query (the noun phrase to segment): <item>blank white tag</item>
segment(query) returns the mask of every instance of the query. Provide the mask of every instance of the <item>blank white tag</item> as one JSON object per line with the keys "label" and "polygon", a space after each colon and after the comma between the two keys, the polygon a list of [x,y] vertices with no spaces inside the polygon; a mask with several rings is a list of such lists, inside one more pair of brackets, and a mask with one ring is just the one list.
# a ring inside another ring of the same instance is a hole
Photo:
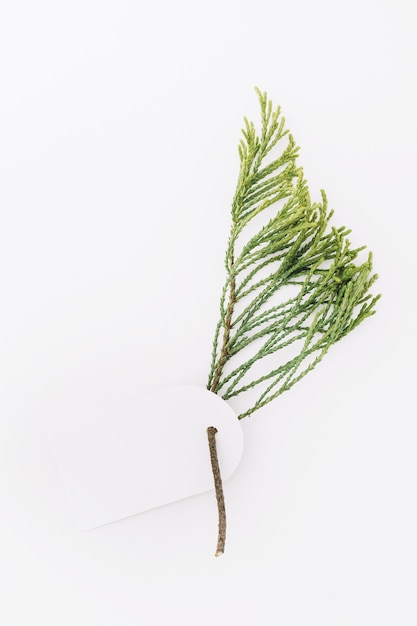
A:
{"label": "blank white tag", "polygon": [[243,437],[239,421],[230,406],[218,396],[204,389],[190,386],[173,386],[145,395],[136,396],[93,414],[58,418],[49,426],[48,437],[77,525],[86,529],[98,526],[214,488],[207,437],[207,428],[214,425],[218,430],[216,440],[222,477],[225,481],[238,466],[243,450]]}

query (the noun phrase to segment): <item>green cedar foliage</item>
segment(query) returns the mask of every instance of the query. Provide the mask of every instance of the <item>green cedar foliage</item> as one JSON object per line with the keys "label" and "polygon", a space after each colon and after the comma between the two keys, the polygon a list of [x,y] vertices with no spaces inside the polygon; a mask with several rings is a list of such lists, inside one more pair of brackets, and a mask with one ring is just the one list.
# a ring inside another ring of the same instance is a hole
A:
{"label": "green cedar foliage", "polygon": [[[323,191],[320,202],[312,203],[302,169],[297,164],[298,148],[286,127],[280,108],[274,109],[266,94],[257,90],[261,111],[261,133],[257,133],[254,124],[246,119],[239,146],[240,168],[237,186],[232,205],[232,225],[225,259],[227,275],[220,302],[220,317],[215,333],[210,374],[207,387],[226,400],[252,389],[257,390],[257,400],[239,418],[247,416],[293,386],[320,362],[330,347],[375,312],[375,304],[379,297],[368,293],[377,276],[372,271],[372,254],[362,263],[357,262],[358,253],[364,248],[352,249],[347,237],[350,231],[343,227],[329,226],[333,212],[328,210],[326,197]],[[271,152],[281,146],[281,152],[277,157]]]}

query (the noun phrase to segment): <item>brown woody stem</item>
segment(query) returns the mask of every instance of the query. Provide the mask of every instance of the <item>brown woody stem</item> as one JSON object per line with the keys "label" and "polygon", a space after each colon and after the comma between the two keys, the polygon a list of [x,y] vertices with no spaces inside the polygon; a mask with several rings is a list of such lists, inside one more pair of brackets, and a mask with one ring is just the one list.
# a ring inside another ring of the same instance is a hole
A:
{"label": "brown woody stem", "polygon": [[215,556],[219,556],[224,553],[226,533],[226,515],[224,497],[220,470],[217,453],[217,449],[215,436],[218,431],[216,428],[211,426],[207,428],[210,456],[215,488],[218,510],[219,519],[218,526],[218,538]]}
{"label": "brown woody stem", "polygon": [[[210,389],[212,392],[216,393],[224,365],[229,357],[228,350],[228,346],[230,338],[230,333],[232,325],[232,319],[234,308],[236,301],[236,281],[234,275],[230,281],[229,292],[229,300],[225,318],[222,345],[218,362],[214,374],[213,380]],[[234,262],[232,257],[231,264],[231,270],[233,272]]]}

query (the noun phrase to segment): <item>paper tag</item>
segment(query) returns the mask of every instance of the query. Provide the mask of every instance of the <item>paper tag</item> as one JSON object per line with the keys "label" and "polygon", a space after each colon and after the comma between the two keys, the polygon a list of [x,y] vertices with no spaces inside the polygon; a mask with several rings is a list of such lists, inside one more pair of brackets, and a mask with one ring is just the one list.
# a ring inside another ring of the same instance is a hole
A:
{"label": "paper tag", "polygon": [[148,394],[133,397],[93,414],[58,418],[49,426],[48,439],[77,525],[86,530],[212,489],[213,485],[207,435],[207,428],[214,425],[218,430],[216,440],[222,477],[224,481],[237,469],[243,450],[243,437],[239,421],[231,407],[218,396],[204,389],[190,386],[173,386]]}

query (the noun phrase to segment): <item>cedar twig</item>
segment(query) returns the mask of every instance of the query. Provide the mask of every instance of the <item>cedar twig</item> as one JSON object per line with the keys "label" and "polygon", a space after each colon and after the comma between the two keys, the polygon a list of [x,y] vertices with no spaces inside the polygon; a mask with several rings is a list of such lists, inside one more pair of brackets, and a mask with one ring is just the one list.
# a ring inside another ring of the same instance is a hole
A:
{"label": "cedar twig", "polygon": [[338,228],[330,225],[333,213],[328,207],[324,191],[320,202],[312,202],[307,183],[297,161],[299,149],[287,129],[279,107],[275,109],[266,94],[257,90],[261,111],[261,128],[258,132],[253,123],[246,119],[239,145],[240,170],[231,212],[231,228],[225,259],[227,275],[220,301],[220,318],[216,327],[207,388],[227,400],[239,395],[252,398],[237,417],[242,419],[265,405],[298,382],[322,360],[332,345],[348,334],[374,312],[379,295],[374,296],[370,290],[377,276],[372,273],[372,255],[359,261],[362,248],[353,248],[348,238],[349,230],[343,226]]}

